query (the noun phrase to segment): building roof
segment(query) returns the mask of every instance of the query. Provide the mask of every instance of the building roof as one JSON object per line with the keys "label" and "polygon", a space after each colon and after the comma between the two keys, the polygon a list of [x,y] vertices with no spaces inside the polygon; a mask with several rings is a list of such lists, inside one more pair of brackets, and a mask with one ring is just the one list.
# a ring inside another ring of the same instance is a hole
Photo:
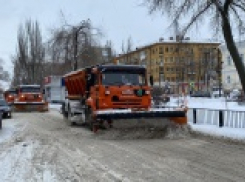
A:
{"label": "building roof", "polygon": [[151,43],[138,47],[136,47],[136,49],[128,53],[123,54],[119,54],[116,58],[123,57],[123,56],[128,54],[132,54],[136,52],[139,52],[145,49],[158,45],[175,44],[210,44],[217,45],[217,46],[221,44],[221,42],[214,41],[210,40],[191,40],[187,39],[187,40],[178,41],[175,39],[171,40],[162,40],[158,42]]}

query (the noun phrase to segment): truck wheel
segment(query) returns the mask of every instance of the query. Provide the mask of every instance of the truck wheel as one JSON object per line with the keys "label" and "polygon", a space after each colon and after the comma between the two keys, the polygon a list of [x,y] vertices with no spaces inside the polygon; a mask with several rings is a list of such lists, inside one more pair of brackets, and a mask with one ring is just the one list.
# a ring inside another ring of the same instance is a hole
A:
{"label": "truck wheel", "polygon": [[88,124],[89,127],[92,132],[94,129],[94,122],[93,121],[91,108],[86,108],[85,113],[85,123]]}
{"label": "truck wheel", "polygon": [[72,115],[70,107],[68,107],[68,113],[67,122],[69,126],[71,126],[75,125],[75,122],[72,121]]}

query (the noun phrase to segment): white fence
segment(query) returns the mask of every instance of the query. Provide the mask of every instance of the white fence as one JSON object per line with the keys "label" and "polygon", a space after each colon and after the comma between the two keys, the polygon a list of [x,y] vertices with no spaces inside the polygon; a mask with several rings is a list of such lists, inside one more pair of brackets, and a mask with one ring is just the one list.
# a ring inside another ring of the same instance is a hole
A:
{"label": "white fence", "polygon": [[[245,128],[245,111],[238,111],[226,110],[222,110],[204,109],[199,108],[197,109],[189,109],[189,110],[187,114],[188,118],[188,122],[196,123],[197,124],[216,125],[221,127],[223,126],[233,128]],[[196,116],[196,120],[194,117]],[[195,114],[196,111],[196,115]]]}

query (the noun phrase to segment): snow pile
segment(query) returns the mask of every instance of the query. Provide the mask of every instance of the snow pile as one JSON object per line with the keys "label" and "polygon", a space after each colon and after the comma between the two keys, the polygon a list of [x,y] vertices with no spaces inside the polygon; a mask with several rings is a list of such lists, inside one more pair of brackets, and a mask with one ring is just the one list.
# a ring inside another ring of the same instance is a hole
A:
{"label": "snow pile", "polygon": [[200,108],[215,109],[230,110],[245,111],[245,107],[240,105],[239,106],[237,102],[226,102],[228,101],[224,98],[199,98],[185,97],[187,98],[179,97],[171,97],[170,101],[167,105],[167,106],[174,107],[181,106],[179,105],[183,104],[184,100],[186,100],[188,108]]}
{"label": "snow pile", "polygon": [[[37,164],[37,161],[34,161],[34,156],[35,152],[40,151],[41,146],[38,142],[31,140],[24,141],[16,139],[15,144],[12,148],[10,145],[10,148],[0,155],[1,162],[0,163],[0,168],[3,170],[0,170],[0,181],[17,181],[21,182],[30,181],[58,181],[51,166],[41,162]],[[23,169],[23,165],[25,166]]]}
{"label": "snow pile", "polygon": [[245,142],[245,132],[243,128],[231,128],[225,127],[219,128],[218,126],[210,125],[197,125],[190,123],[193,133],[198,134],[199,134],[212,137],[225,139],[229,139],[233,141],[238,141]]}
{"label": "snow pile", "polygon": [[61,107],[61,104],[49,104],[49,109],[51,109],[55,110],[60,111]]}
{"label": "snow pile", "polygon": [[188,137],[190,133],[190,127],[188,126],[181,126],[177,125],[165,117],[164,119],[149,119],[145,120],[143,119],[135,120],[137,119],[123,120],[118,120],[114,121],[113,126],[113,128],[104,130],[100,130],[96,133],[95,137],[97,138],[109,140],[122,140],[143,139],[161,139],[168,138],[172,139],[183,138]]}

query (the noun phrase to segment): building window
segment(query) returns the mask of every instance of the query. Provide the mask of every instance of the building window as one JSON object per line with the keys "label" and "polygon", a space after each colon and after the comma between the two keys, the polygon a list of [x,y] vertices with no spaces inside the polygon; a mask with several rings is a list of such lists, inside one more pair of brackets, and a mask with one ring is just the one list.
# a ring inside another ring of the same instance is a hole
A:
{"label": "building window", "polygon": [[231,64],[231,57],[229,56],[227,56],[227,65],[230,66]]}
{"label": "building window", "polygon": [[231,78],[228,74],[227,79],[227,83],[230,84],[231,82]]}
{"label": "building window", "polygon": [[168,51],[168,47],[167,46],[165,50],[166,50],[167,53]]}
{"label": "building window", "polygon": [[161,46],[159,49],[159,54],[163,54],[163,50]]}

